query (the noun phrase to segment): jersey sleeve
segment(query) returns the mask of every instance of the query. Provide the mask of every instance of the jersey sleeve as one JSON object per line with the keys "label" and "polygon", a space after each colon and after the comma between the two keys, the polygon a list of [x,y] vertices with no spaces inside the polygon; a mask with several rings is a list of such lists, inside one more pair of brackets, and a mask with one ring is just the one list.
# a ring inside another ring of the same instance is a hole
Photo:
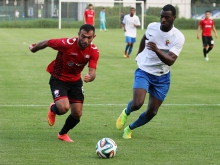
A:
{"label": "jersey sleeve", "polygon": [[60,51],[64,51],[72,45],[73,45],[76,40],[76,38],[62,38],[58,39],[52,39],[48,41],[48,46],[54,49],[55,50]]}
{"label": "jersey sleeve", "polygon": [[183,34],[181,33],[179,33],[177,38],[176,39],[174,44],[169,51],[173,53],[178,56],[179,56],[180,53],[184,44],[185,40],[185,38]]}
{"label": "jersey sleeve", "polygon": [[200,25],[202,28],[203,23],[203,20],[202,19],[199,23],[199,27]]}
{"label": "jersey sleeve", "polygon": [[88,67],[91,68],[92,68],[96,69],[97,67],[97,65],[99,57],[99,52],[98,48],[94,45],[93,44],[91,48],[92,50],[92,55],[89,61]]}

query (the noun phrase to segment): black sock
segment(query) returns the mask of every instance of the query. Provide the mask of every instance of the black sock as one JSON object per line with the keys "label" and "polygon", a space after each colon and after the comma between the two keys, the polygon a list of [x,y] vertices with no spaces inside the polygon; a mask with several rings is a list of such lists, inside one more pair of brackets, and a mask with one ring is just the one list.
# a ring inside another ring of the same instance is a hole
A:
{"label": "black sock", "polygon": [[56,105],[57,104],[55,104],[51,106],[51,111],[58,115],[62,115],[59,111],[59,110]]}
{"label": "black sock", "polygon": [[204,58],[206,58],[206,48],[203,48]]}
{"label": "black sock", "polygon": [[211,48],[210,46],[206,52],[206,54],[210,52],[212,50],[212,46]]}
{"label": "black sock", "polygon": [[70,114],[67,118],[65,123],[63,127],[59,133],[61,135],[65,134],[71,129],[75,127],[80,121],[81,120],[73,118]]}

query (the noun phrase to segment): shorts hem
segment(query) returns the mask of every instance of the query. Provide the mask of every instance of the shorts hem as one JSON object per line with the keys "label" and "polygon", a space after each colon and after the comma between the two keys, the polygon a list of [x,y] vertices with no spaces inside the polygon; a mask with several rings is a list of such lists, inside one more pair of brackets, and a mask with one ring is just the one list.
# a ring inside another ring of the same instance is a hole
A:
{"label": "shorts hem", "polygon": [[60,97],[54,98],[54,101],[57,101],[65,98],[69,98],[67,96],[64,96]]}

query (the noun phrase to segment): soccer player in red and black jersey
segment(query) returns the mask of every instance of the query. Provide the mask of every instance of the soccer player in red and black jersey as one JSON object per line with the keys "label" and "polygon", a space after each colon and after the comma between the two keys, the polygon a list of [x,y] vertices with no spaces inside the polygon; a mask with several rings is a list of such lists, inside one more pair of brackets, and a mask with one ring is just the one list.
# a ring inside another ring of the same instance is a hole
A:
{"label": "soccer player in red and black jersey", "polygon": [[89,9],[86,9],[84,13],[84,23],[86,24],[90,24],[94,26],[95,26],[95,11],[93,9],[93,5],[91,4],[89,4]]}
{"label": "soccer player in red and black jersey", "polygon": [[29,46],[30,51],[34,53],[38,51],[47,47],[51,47],[53,49],[58,51],[57,54],[56,59],[48,65],[47,70],[51,75],[50,82],[49,82],[54,102],[50,104],[47,119],[50,126],[54,126],[56,115],[62,115],[68,112],[70,108],[72,113],[68,116],[64,125],[60,132],[58,134],[58,139],[68,142],[72,142],[72,140],[67,134],[69,130],[73,128],[79,123],[82,112],[84,98],[83,83],[81,77],[81,73],[84,68],[88,62],[88,74],[85,74],[83,79],[86,83],[94,80],[96,76],[96,70],[97,64],[99,57],[99,49],[91,42],[95,37],[95,28],[91,25],[85,24],[80,27],[78,34],[78,37],[70,38],[64,38],[45,40],[38,43]]}
{"label": "soccer player in red and black jersey", "polygon": [[[218,35],[216,31],[216,29],[214,25],[214,20],[210,18],[211,14],[211,12],[210,11],[206,11],[205,14],[205,18],[200,21],[198,28],[197,35],[197,39],[201,38],[200,37],[200,30],[202,27],[202,34],[203,48],[204,58],[207,62],[209,59],[208,54],[212,49],[214,46],[214,41],[212,37],[212,30],[214,31],[216,39],[218,36]],[[208,48],[207,50],[207,46],[209,46]]]}

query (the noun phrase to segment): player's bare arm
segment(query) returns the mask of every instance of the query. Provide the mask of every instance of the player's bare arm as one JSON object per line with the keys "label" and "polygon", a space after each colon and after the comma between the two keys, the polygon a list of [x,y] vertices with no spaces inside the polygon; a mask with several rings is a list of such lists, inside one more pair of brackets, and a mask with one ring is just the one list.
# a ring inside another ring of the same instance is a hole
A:
{"label": "player's bare arm", "polygon": [[85,83],[93,81],[95,79],[96,75],[96,69],[92,68],[89,68],[89,73],[87,74],[85,74],[84,78],[84,82],[87,82]]}
{"label": "player's bare arm", "polygon": [[201,38],[200,37],[200,32],[201,26],[199,24],[197,32],[197,39]]}
{"label": "player's bare arm", "polygon": [[168,55],[163,52],[158,48],[156,44],[152,42],[148,42],[147,44],[147,48],[150,50],[154,51],[162,62],[163,62],[169,66],[173,65],[176,60],[178,56],[171,52],[168,53]]}
{"label": "player's bare arm", "polygon": [[86,16],[84,15],[83,19],[84,17],[84,22],[86,25]]}
{"label": "player's bare arm", "polygon": [[215,34],[215,37],[218,38],[218,35],[215,27],[214,24],[212,28]]}
{"label": "player's bare arm", "polygon": [[31,44],[29,47],[30,51],[34,53],[38,51],[47,47],[48,45],[48,40],[43,40],[45,41],[42,41],[36,44]]}
{"label": "player's bare arm", "polygon": [[146,34],[144,34],[141,40],[138,51],[137,55],[143,51],[145,47],[145,40],[147,40],[146,36],[144,35]]}
{"label": "player's bare arm", "polygon": [[122,24],[124,31],[126,32],[125,24]]}

